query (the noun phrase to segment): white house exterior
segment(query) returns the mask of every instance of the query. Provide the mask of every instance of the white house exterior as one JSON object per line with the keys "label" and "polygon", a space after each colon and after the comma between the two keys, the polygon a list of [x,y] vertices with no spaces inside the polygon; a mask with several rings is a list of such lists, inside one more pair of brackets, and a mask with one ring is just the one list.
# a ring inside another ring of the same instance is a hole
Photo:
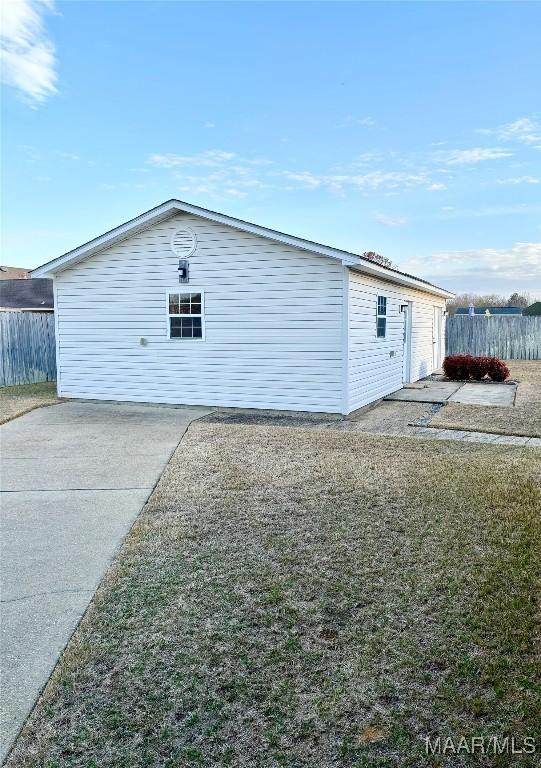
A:
{"label": "white house exterior", "polygon": [[[400,388],[405,381],[414,381],[429,374],[442,363],[445,300],[452,294],[418,279],[350,254],[172,200],[33,271],[33,277],[54,277],[58,380],[60,397],[328,412],[347,414]],[[179,267],[188,269],[188,282],[181,283]]]}

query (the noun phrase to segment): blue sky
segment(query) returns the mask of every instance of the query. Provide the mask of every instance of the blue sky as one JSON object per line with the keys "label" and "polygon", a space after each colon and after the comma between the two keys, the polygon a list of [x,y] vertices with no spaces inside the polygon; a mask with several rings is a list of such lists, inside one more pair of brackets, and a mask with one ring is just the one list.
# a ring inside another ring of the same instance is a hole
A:
{"label": "blue sky", "polygon": [[34,267],[171,197],[178,198],[280,230],[358,252],[375,249],[403,268],[455,291],[528,291],[541,298],[541,70],[539,38],[541,7],[539,3],[169,2],[56,2],[41,0],[12,0],[5,5],[3,123],[3,264]]}

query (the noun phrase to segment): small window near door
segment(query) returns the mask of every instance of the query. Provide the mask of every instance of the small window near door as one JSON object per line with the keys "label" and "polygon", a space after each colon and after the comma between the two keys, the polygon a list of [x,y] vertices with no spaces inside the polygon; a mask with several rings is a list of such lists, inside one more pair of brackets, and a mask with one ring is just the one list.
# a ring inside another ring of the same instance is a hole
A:
{"label": "small window near door", "polygon": [[204,338],[204,326],[203,295],[201,292],[193,293],[189,292],[168,293],[168,308],[169,338],[174,339],[191,340]]}
{"label": "small window near door", "polygon": [[377,310],[376,329],[378,338],[385,338],[386,334],[387,306],[387,297],[383,296],[377,296]]}

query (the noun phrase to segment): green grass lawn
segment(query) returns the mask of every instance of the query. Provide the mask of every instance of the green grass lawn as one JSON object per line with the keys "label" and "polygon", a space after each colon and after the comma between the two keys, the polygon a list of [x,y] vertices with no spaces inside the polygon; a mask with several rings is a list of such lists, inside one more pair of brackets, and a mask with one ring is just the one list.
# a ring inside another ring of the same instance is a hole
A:
{"label": "green grass lawn", "polygon": [[56,382],[52,381],[5,387],[0,387],[0,424],[11,420],[38,407],[52,404],[57,401],[56,390]]}
{"label": "green grass lawn", "polygon": [[[299,768],[514,765],[517,757],[462,754],[448,759],[425,754],[425,736],[538,736],[540,719],[541,450],[376,436],[326,430],[197,423],[191,426],[71,641],[7,764],[11,768],[105,768],[218,766]],[[539,755],[521,757],[520,766],[539,766]]]}

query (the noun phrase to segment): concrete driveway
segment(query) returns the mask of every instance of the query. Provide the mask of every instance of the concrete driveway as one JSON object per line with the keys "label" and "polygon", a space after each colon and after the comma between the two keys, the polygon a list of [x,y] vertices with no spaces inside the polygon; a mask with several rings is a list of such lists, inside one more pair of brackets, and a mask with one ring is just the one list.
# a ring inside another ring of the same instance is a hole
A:
{"label": "concrete driveway", "polygon": [[4,757],[36,700],[111,561],[191,421],[208,413],[210,409],[127,404],[70,402],[36,410],[0,427],[2,458],[1,466],[2,550],[0,577],[2,610],[1,627],[1,722],[0,761]]}

